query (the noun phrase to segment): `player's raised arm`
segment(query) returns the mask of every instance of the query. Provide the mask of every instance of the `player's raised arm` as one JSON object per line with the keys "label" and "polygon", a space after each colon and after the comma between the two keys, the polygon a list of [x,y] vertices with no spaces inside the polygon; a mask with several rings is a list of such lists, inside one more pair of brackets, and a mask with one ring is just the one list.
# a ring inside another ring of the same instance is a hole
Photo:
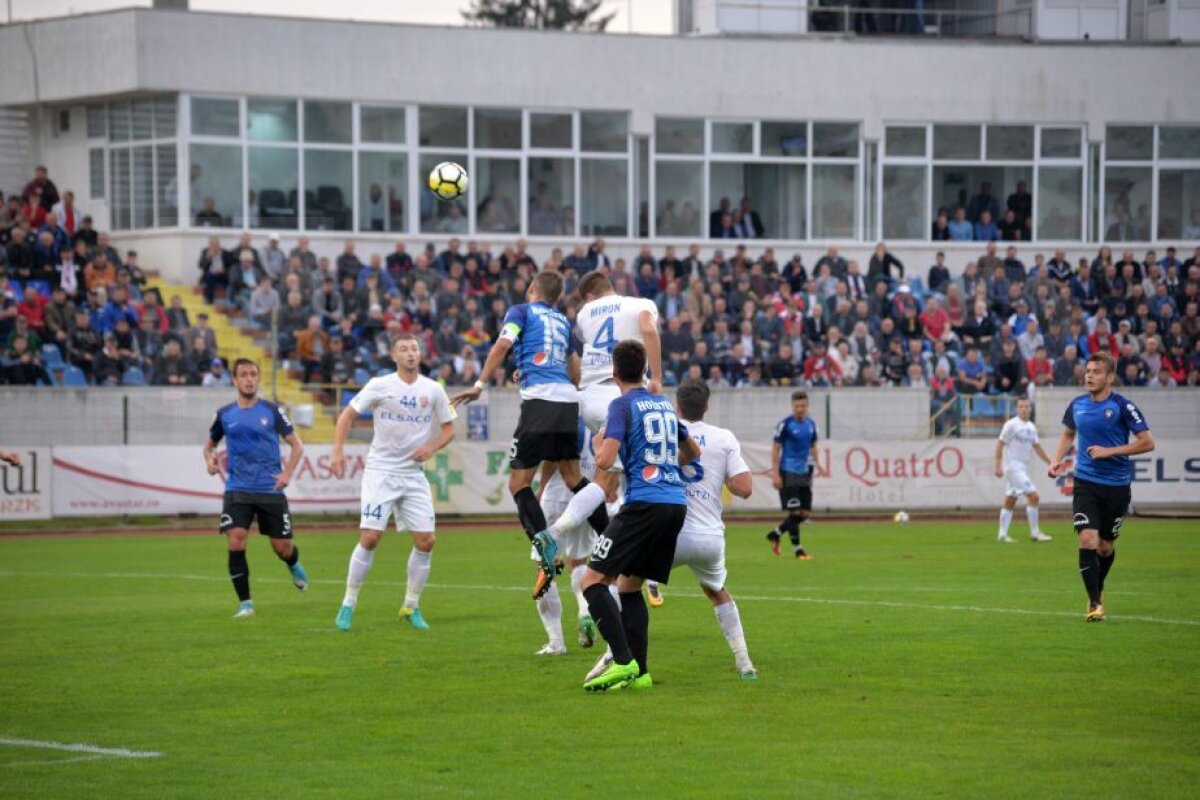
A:
{"label": "player's raised arm", "polygon": [[[502,333],[490,350],[481,371],[481,375],[486,376],[492,375],[497,367],[501,365],[513,345],[513,340],[507,337]],[[480,397],[484,388],[486,388],[486,380],[481,378],[471,387],[457,394],[449,400],[454,407],[472,402]]]}
{"label": "player's raised arm", "polygon": [[695,440],[688,435],[685,426],[679,425],[681,438],[678,444],[678,461],[681,466],[688,464],[698,459],[702,452],[700,447]]}
{"label": "player's raised arm", "polygon": [[663,377],[661,351],[661,341],[658,328],[657,315],[643,309],[639,314],[639,327],[646,353],[651,376],[647,389],[653,394],[661,394]]}

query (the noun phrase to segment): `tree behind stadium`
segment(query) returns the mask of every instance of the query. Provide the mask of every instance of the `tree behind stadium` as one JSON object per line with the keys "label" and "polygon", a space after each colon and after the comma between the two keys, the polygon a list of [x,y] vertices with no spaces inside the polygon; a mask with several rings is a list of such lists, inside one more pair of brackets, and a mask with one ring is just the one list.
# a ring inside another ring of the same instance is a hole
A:
{"label": "tree behind stadium", "polygon": [[616,13],[600,16],[594,16],[604,0],[472,0],[470,10],[461,12],[466,22],[495,27],[508,27],[603,32]]}

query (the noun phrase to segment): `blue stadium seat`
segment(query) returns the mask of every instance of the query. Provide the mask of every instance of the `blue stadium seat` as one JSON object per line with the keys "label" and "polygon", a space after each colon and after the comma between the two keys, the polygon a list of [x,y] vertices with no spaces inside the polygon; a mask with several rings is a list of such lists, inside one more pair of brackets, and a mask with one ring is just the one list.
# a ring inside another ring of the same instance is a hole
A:
{"label": "blue stadium seat", "polygon": [[66,387],[87,387],[89,384],[85,375],[81,369],[68,363],[63,369],[62,385]]}
{"label": "blue stadium seat", "polygon": [[57,346],[50,344],[44,344],[41,351],[42,358],[47,370],[52,370],[61,368],[64,364],[61,354]]}
{"label": "blue stadium seat", "polygon": [[386,368],[381,368],[375,372],[375,377],[385,377],[391,374],[394,370]]}
{"label": "blue stadium seat", "polygon": [[26,283],[26,287],[33,286],[42,297],[49,299],[51,295],[51,286],[48,281],[40,280],[31,280]]}
{"label": "blue stadium seat", "polygon": [[356,369],[354,376],[354,381],[356,385],[363,386],[370,380],[370,376],[366,369],[359,367],[361,368]]}
{"label": "blue stadium seat", "polygon": [[146,386],[146,379],[144,373],[139,367],[131,366],[124,371],[121,380],[121,385],[128,386]]}

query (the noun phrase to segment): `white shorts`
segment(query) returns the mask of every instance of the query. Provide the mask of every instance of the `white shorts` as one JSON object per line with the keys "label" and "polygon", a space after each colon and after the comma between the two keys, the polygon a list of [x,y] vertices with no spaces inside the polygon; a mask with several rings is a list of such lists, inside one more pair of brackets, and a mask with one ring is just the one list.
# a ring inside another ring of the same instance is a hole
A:
{"label": "white shorts", "polygon": [[1026,470],[1020,467],[1016,467],[1005,470],[1004,475],[1006,486],[1005,491],[1005,495],[1009,497],[1017,497],[1037,492],[1037,488],[1029,477]]}
{"label": "white shorts", "polygon": [[677,539],[673,568],[686,565],[691,569],[702,586],[713,591],[718,591],[724,588],[727,577],[725,562],[725,543],[724,536],[706,534],[680,533]]}
{"label": "white shorts", "polygon": [[435,512],[429,484],[423,471],[396,473],[373,471],[368,469],[363,474],[361,489],[362,509],[359,528],[381,531],[386,530],[390,516],[394,515],[396,530],[429,533],[435,531]]}
{"label": "white shorts", "polygon": [[[597,433],[606,423],[610,404],[621,395],[619,387],[614,383],[601,383],[591,385],[583,389],[579,395],[579,402],[580,412],[589,431],[593,434]],[[619,457],[610,470],[616,472],[623,471]]]}

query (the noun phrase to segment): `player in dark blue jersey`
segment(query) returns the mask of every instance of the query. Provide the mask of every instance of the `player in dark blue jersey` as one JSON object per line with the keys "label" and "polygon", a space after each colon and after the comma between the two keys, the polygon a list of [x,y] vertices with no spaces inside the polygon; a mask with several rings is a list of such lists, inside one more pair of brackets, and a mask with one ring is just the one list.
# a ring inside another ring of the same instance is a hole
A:
{"label": "player in dark blue jersey", "polygon": [[[288,418],[278,406],[258,397],[259,369],[254,361],[245,358],[234,361],[233,379],[237,390],[237,399],[217,411],[203,452],[210,476],[227,471],[220,531],[228,537],[228,570],[240,604],[235,618],[254,617],[255,609],[250,594],[248,565],[245,552],[249,526],[257,519],[259,533],[270,537],[273,550],[289,569],[294,585],[304,592],[309,580],[299,561],[299,552],[293,541],[292,523],[284,492],[303,454],[303,446]],[[281,467],[280,437],[291,447],[287,463]],[[219,454],[216,448],[223,438],[227,441],[226,450]]]}
{"label": "player in dark blue jersey", "polygon": [[809,400],[806,392],[799,390],[792,393],[792,414],[777,425],[773,441],[772,456],[772,479],[774,487],[779,491],[781,507],[786,513],[784,520],[767,535],[775,555],[780,555],[780,541],[783,533],[788,533],[796,559],[812,558],[800,544],[800,526],[811,517],[813,468],[816,462],[818,434],[816,422],[808,415]]}
{"label": "player in dark blue jersey", "polygon": [[1073,521],[1079,540],[1079,567],[1088,597],[1087,621],[1102,621],[1105,617],[1102,595],[1106,578],[1115,559],[1115,542],[1130,504],[1133,469],[1129,456],[1153,451],[1155,443],[1144,416],[1134,403],[1111,390],[1116,377],[1115,361],[1108,352],[1097,352],[1086,361],[1084,383],[1088,393],[1073,399],[1062,418],[1065,429],[1049,471],[1052,478],[1066,473],[1072,466],[1064,457],[1074,443],[1077,453],[1074,466]]}
{"label": "player in dark blue jersey", "polygon": [[[504,318],[500,334],[488,355],[481,374],[489,377],[502,364],[509,351],[513,352],[520,375],[521,411],[509,452],[510,474],[508,484],[524,530],[538,551],[540,567],[533,598],[540,598],[561,566],[556,564],[557,544],[547,530],[546,518],[531,487],[536,472],[543,461],[554,463],[567,486],[576,494],[591,484],[582,476],[579,465],[580,453],[577,437],[579,356],[572,350],[570,321],[555,307],[562,292],[562,278],[558,273],[545,271],[535,276],[527,292],[528,302],[511,307]],[[482,380],[451,398],[454,407],[477,400],[488,384]],[[608,524],[607,512],[602,502],[588,519],[596,531],[602,531]]]}
{"label": "player in dark blue jersey", "polygon": [[[646,368],[646,349],[639,341],[626,340],[617,344],[612,353],[614,377],[622,394],[610,404],[606,424],[594,439],[597,471],[612,468],[619,456],[627,478],[624,504],[605,531],[598,536],[582,580],[583,591],[592,618],[611,649],[612,661],[602,672],[585,680],[584,689],[599,692],[628,685],[640,689],[653,685],[647,667],[649,613],[641,590],[646,578],[666,585],[672,568],[677,539],[687,513],[685,486],[679,467],[700,457],[700,449],[678,418],[672,402],[661,395],[651,394],[643,385]],[[615,582],[620,594],[620,608],[607,587]]]}

